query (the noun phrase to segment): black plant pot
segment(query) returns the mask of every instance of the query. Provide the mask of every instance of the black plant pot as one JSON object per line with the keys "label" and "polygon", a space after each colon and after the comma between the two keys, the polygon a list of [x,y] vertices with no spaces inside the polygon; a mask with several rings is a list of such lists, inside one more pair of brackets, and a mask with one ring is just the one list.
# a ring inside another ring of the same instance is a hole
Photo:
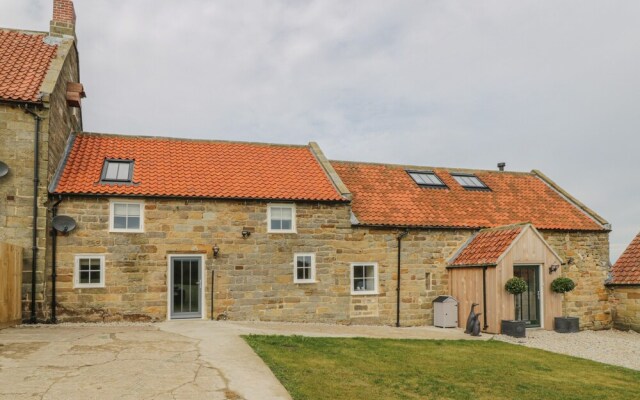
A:
{"label": "black plant pot", "polygon": [[519,337],[521,338],[526,337],[526,325],[525,321],[509,320],[501,320],[501,332],[502,334],[514,337]]}
{"label": "black plant pot", "polygon": [[554,330],[559,333],[570,333],[579,332],[579,317],[554,317]]}

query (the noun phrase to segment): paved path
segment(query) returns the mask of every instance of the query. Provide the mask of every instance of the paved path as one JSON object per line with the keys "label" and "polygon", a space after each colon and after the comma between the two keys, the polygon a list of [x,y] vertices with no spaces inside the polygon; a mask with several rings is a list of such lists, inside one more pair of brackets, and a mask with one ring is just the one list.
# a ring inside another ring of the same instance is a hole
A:
{"label": "paved path", "polygon": [[[314,336],[373,337],[435,339],[455,339],[472,338],[456,329],[442,329],[430,327],[406,328],[251,322],[215,321],[168,321],[156,324],[71,324],[28,326],[0,330],[0,399],[190,399],[269,400],[290,399],[288,393],[262,361],[242,339],[240,335],[255,334],[290,334]],[[492,335],[485,335],[474,340],[488,340]]]}

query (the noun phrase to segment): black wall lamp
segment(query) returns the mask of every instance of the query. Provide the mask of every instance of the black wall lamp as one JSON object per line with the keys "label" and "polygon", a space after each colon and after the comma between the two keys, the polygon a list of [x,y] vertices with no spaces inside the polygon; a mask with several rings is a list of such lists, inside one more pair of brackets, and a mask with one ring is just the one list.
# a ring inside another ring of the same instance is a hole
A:
{"label": "black wall lamp", "polygon": [[220,250],[218,246],[216,245],[218,244],[214,244],[213,249],[213,254],[214,258],[217,258],[219,254]]}
{"label": "black wall lamp", "polygon": [[574,264],[574,260],[573,257],[569,257],[565,263],[559,264],[552,264],[549,268],[549,274],[551,274],[557,271],[560,267],[561,266],[572,264]]}
{"label": "black wall lamp", "polygon": [[242,233],[242,237],[246,239],[247,238],[251,235],[251,232],[248,230],[244,230],[240,233]]}

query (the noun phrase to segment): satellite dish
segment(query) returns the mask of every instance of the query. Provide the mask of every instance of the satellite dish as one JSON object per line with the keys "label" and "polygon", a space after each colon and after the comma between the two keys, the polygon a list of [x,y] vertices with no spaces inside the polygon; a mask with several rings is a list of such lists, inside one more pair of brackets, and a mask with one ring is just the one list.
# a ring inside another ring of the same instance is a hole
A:
{"label": "satellite dish", "polygon": [[3,177],[8,174],[9,170],[9,168],[5,162],[0,161],[0,177]]}
{"label": "satellite dish", "polygon": [[61,215],[53,218],[52,221],[53,228],[57,231],[61,232],[66,233],[73,230],[76,226],[76,221],[72,218],[68,216]]}

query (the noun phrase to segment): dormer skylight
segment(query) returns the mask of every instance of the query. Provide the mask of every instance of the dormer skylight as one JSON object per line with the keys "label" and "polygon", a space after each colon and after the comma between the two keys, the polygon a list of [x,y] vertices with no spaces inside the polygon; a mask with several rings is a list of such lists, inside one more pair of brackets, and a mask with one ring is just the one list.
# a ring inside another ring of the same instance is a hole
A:
{"label": "dormer skylight", "polygon": [[118,182],[129,183],[132,181],[133,165],[133,160],[111,160],[107,159],[104,163],[101,179],[102,182]]}
{"label": "dormer skylight", "polygon": [[426,187],[443,188],[447,186],[442,181],[434,172],[428,171],[407,171],[408,173],[417,184],[421,186]]}
{"label": "dormer skylight", "polygon": [[487,186],[474,175],[470,174],[451,174],[452,176],[460,185],[466,189],[490,190]]}

